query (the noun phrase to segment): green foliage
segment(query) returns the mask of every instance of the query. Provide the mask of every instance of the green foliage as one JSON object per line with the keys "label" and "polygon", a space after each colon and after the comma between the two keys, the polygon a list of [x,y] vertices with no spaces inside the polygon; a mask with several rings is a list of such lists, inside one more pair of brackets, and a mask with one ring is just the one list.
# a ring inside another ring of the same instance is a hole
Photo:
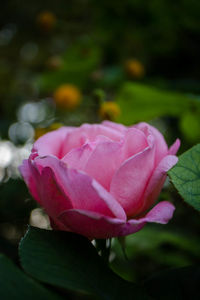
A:
{"label": "green foliage", "polygon": [[190,112],[190,111],[183,114],[180,121],[180,128],[184,135],[184,136],[188,142],[193,143],[194,143],[200,140],[200,115],[198,111],[196,112]]}
{"label": "green foliage", "polygon": [[5,183],[0,185],[0,213],[1,221],[10,221],[14,222],[19,221],[28,220],[31,210],[36,207],[36,203],[31,200],[31,197],[27,189],[22,180],[15,180],[11,179]]}
{"label": "green foliage", "polygon": [[200,244],[199,239],[194,236],[184,233],[184,229],[182,232],[176,232],[172,230],[164,228],[158,228],[158,226],[148,225],[140,231],[132,235],[125,237],[121,246],[121,238],[120,240],[120,245],[116,240],[113,245],[112,249],[116,256],[112,263],[112,268],[119,274],[128,280],[136,280],[140,282],[141,278],[148,278],[151,274],[160,269],[184,267],[199,262]]}
{"label": "green foliage", "polygon": [[10,261],[7,257],[0,254],[0,299],[17,300],[25,299],[52,300],[61,300],[61,298],[56,295],[52,293],[30,278],[26,275]]}
{"label": "green foliage", "polygon": [[42,92],[51,92],[55,90],[58,86],[62,84],[69,83],[74,84],[82,88],[87,84],[90,78],[91,72],[96,69],[100,61],[101,56],[101,52],[99,47],[95,45],[91,45],[91,42],[87,43],[83,42],[79,42],[68,48],[61,58],[62,58],[61,65],[58,70],[44,72],[39,78],[38,81],[39,86]]}
{"label": "green foliage", "polygon": [[121,299],[126,293],[126,299],[133,299],[133,294],[136,299],[148,299],[144,292],[138,288],[135,284],[127,282],[122,279],[110,270],[99,256],[89,240],[81,236],[72,233],[62,232],[55,232],[38,229],[31,227],[21,242],[19,250],[22,265],[26,272],[40,281],[66,289],[83,291],[97,295],[102,299]]}
{"label": "green foliage", "polygon": [[121,114],[119,118],[118,117],[118,122],[121,122],[127,125],[130,125],[138,121],[146,121],[150,120],[159,116],[179,116],[192,107],[200,107],[200,103],[198,100],[190,98],[182,94],[173,92],[165,91],[152,87],[139,83],[134,83],[128,82],[123,85],[118,94],[116,98],[117,102],[121,108]]}
{"label": "green foliage", "polygon": [[146,281],[144,285],[149,294],[156,300],[166,300],[171,299],[171,300],[194,299],[199,299],[199,286],[200,270],[200,266],[191,266],[182,268],[164,271],[154,275],[150,279]]}
{"label": "green foliage", "polygon": [[[175,233],[169,230],[160,230],[152,226],[147,226],[147,227],[135,234],[126,237],[125,244],[126,253],[129,258],[137,256],[140,253],[148,253],[152,259],[155,259],[159,262],[162,262],[164,253],[161,254],[160,247],[164,244],[169,244],[175,247],[180,250],[183,250],[186,254],[187,252],[196,257],[198,257],[200,252],[200,245],[198,239],[192,238],[179,233]],[[168,262],[170,262],[170,256],[166,256],[165,263],[168,258]],[[177,261],[177,266],[180,266],[179,263],[181,259]],[[186,259],[183,263],[187,263]],[[172,257],[174,254],[172,252]],[[180,259],[181,257],[179,252]],[[169,253],[166,254],[169,255]]]}
{"label": "green foliage", "polygon": [[180,156],[178,162],[168,173],[175,187],[186,202],[192,206],[199,211],[200,211],[200,144],[198,144]]}

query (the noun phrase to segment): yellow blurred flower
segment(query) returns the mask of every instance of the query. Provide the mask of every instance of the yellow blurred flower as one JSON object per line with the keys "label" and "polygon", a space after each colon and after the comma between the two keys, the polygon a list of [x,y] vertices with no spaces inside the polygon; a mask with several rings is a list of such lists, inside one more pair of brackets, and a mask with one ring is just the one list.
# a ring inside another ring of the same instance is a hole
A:
{"label": "yellow blurred flower", "polygon": [[56,17],[52,12],[48,11],[44,11],[40,13],[39,14],[37,18],[37,22],[38,24],[43,30],[48,31],[50,30],[55,26],[56,22]]}
{"label": "yellow blurred flower", "polygon": [[80,104],[81,100],[81,93],[79,89],[75,86],[70,84],[66,84],[62,85],[56,89],[53,96],[56,104],[59,107],[71,110],[75,108]]}
{"label": "yellow blurred flower", "polygon": [[47,133],[47,129],[45,128],[36,128],[35,131],[34,136],[34,140],[36,140],[40,137],[46,133]]}
{"label": "yellow blurred flower", "polygon": [[63,126],[63,124],[58,122],[54,122],[56,123],[52,123],[50,126],[49,128],[48,126],[48,131],[56,130]]}
{"label": "yellow blurred flower", "polygon": [[119,105],[115,102],[111,101],[107,101],[107,102],[102,103],[100,107],[99,114],[102,119],[114,120],[120,115],[121,111]]}
{"label": "yellow blurred flower", "polygon": [[58,129],[63,126],[63,124],[58,122],[54,122],[56,123],[52,123],[49,127],[43,128],[39,128],[39,127],[35,129],[35,133],[34,138],[36,140],[40,137],[47,133],[48,132]]}
{"label": "yellow blurred flower", "polygon": [[143,64],[139,61],[135,59],[129,59],[131,60],[127,60],[125,64],[125,69],[129,76],[131,76],[131,77],[139,79],[143,77],[145,73],[145,70]]}

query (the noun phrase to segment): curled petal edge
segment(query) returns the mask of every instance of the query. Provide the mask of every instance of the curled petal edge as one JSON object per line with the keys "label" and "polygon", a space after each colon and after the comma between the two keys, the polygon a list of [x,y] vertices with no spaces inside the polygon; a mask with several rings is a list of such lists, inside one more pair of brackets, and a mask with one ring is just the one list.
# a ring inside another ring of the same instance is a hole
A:
{"label": "curled petal edge", "polygon": [[139,219],[132,219],[126,222],[119,219],[106,217],[96,213],[80,210],[71,209],[61,213],[58,218],[59,221],[69,229],[72,231],[85,236],[90,239],[99,238],[108,238],[128,235],[136,232],[142,229],[147,222],[153,223],[151,222],[166,224],[172,217],[175,209],[174,205],[166,201],[164,201],[159,203],[150,211],[143,217]]}

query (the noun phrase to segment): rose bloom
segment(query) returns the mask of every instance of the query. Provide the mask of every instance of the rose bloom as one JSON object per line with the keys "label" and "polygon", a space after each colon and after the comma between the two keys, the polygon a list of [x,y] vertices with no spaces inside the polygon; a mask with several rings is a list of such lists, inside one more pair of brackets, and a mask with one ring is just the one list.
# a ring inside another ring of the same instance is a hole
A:
{"label": "rose bloom", "polygon": [[32,152],[28,160],[24,160],[23,165],[19,168],[33,198],[45,209],[50,218],[52,229],[70,231],[86,236],[91,239],[96,238],[108,238],[127,235],[139,231],[148,222],[166,224],[172,217],[175,207],[169,202],[163,201],[154,206],[166,178],[166,172],[176,164],[178,159],[175,155],[180,145],[178,138],[169,149],[161,133],[155,128],[146,123],[142,123],[129,127],[107,121],[100,124],[85,124],[79,127],[64,127],[46,134],[38,139],[33,146]]}

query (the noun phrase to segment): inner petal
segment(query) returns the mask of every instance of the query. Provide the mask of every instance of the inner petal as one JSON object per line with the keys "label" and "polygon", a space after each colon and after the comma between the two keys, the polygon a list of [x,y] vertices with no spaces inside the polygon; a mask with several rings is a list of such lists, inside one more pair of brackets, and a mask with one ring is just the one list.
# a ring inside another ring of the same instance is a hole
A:
{"label": "inner petal", "polygon": [[82,146],[87,142],[85,141],[94,142],[97,138],[99,136],[104,136],[114,141],[119,141],[123,136],[123,134],[111,128],[105,126],[101,124],[97,124],[91,125],[89,124],[85,124],[78,128],[77,128],[71,132],[68,133],[65,139],[62,151],[62,157],[64,156],[70,151],[74,148],[77,148]]}

